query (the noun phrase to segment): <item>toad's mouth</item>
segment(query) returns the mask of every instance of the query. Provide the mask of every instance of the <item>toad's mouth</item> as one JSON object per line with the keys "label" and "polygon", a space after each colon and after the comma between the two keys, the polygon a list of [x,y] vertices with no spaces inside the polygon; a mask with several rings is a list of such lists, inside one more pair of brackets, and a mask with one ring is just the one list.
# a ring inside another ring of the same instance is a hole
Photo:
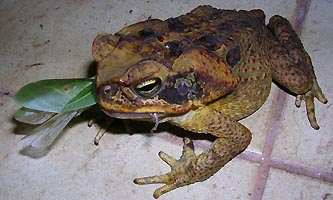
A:
{"label": "toad's mouth", "polygon": [[145,121],[149,121],[155,123],[155,124],[151,131],[153,132],[153,131],[157,129],[158,124],[164,122],[162,119],[160,122],[160,118],[162,118],[166,117],[167,114],[149,113],[122,113],[112,112],[102,109],[104,113],[111,117],[112,117],[120,119],[136,119]]}
{"label": "toad's mouth", "polygon": [[111,112],[104,109],[102,109],[104,113],[111,117],[121,119],[139,119],[151,121],[155,121],[154,122],[160,118],[162,118],[166,116],[167,114],[149,113],[127,113]]}

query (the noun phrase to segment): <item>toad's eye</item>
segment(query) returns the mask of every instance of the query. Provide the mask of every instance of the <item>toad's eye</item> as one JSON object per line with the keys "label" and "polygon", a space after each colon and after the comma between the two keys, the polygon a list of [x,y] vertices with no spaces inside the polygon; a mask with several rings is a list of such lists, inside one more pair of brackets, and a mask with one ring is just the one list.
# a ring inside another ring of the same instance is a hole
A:
{"label": "toad's eye", "polygon": [[149,98],[153,97],[158,94],[158,93],[162,87],[162,82],[160,78],[153,78],[134,84],[135,85],[131,86],[131,90],[136,94],[141,97],[145,98]]}

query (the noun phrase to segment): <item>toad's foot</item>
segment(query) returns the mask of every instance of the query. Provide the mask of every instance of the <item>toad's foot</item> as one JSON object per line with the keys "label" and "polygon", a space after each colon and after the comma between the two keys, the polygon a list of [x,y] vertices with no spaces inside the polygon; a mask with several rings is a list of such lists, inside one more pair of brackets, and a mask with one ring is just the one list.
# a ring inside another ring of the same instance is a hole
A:
{"label": "toad's foot", "polygon": [[159,152],[160,158],[168,164],[171,168],[171,172],[161,175],[153,176],[141,178],[135,178],[134,183],[142,185],[145,184],[151,184],[164,183],[165,185],[160,188],[156,189],[153,195],[155,199],[163,194],[179,187],[191,184],[198,181],[202,181],[203,180],[198,180],[192,170],[195,165],[197,158],[194,152],[194,146],[192,141],[188,138],[184,138],[184,142],[183,151],[181,156],[179,160],[175,159],[163,152]]}
{"label": "toad's foot", "polygon": [[319,129],[319,126],[316,120],[315,113],[314,101],[314,97],[315,97],[321,102],[325,104],[327,103],[327,100],[321,90],[316,80],[314,80],[313,83],[312,89],[304,94],[296,96],[296,100],[295,103],[297,107],[300,107],[301,103],[301,100],[304,99],[306,103],[306,107],[308,119],[311,125],[314,129]]}

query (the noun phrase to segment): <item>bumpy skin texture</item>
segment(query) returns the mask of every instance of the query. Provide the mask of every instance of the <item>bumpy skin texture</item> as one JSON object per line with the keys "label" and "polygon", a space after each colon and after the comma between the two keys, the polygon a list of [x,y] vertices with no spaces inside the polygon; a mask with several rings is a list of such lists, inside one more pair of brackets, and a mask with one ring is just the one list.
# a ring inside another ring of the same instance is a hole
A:
{"label": "bumpy skin texture", "polygon": [[175,18],[171,18],[164,21],[153,19],[137,23],[121,30],[114,35],[102,34],[96,37],[93,46],[93,56],[98,64],[98,70],[96,80],[96,99],[106,113],[113,117],[143,120],[151,120],[157,124],[161,122],[167,122],[196,133],[204,133],[211,134],[217,137],[209,150],[199,155],[194,155],[193,144],[190,139],[185,137],[182,157],[178,161],[162,152],[158,155],[173,168],[169,173],[163,175],[134,179],[135,184],[144,184],[165,183],[165,185],[154,192],[155,199],[170,190],[209,178],[230,160],[244,150],[250,142],[251,134],[249,130],[237,121],[251,114],[260,108],[265,101],[270,91],[272,79],[298,97],[295,104],[299,106],[302,99],[306,101],[309,120],[313,128],[318,129],[314,113],[314,96],[324,103],[327,102],[317,83],[310,58],[304,49],[298,37],[287,20],[279,16],[272,17],[266,27],[264,13],[260,10],[244,11],[224,10],[216,9],[210,6],[200,6],[189,13]]}

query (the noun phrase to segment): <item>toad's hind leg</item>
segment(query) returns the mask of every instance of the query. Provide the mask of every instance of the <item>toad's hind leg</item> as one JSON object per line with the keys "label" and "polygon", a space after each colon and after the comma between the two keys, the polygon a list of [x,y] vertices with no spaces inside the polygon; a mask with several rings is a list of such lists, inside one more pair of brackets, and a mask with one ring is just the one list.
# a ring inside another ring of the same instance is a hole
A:
{"label": "toad's hind leg", "polygon": [[302,99],[305,99],[308,118],[312,127],[315,129],[320,129],[316,121],[314,107],[314,96],[322,103],[328,103],[318,84],[313,68],[310,57],[305,50],[299,38],[288,21],[280,16],[273,16],[270,20],[268,26],[275,38],[270,46],[269,51],[273,80],[287,89],[291,92],[296,95],[296,106],[299,107]]}

